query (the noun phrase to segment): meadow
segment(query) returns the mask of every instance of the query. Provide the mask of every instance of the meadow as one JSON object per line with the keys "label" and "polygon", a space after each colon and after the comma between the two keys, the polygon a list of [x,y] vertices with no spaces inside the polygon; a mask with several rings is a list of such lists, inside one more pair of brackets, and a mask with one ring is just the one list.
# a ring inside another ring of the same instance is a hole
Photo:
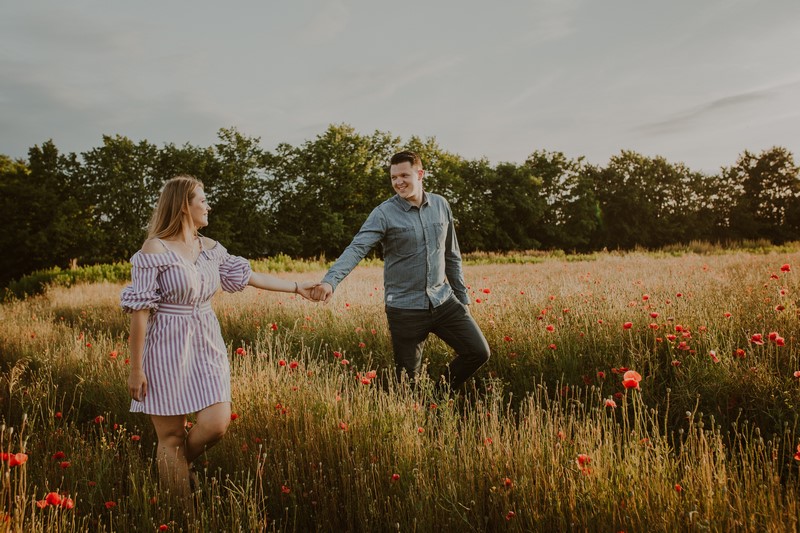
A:
{"label": "meadow", "polygon": [[[157,490],[154,457],[155,436],[147,417],[130,413],[126,389],[128,317],[119,309],[120,281],[51,286],[42,294],[0,305],[0,404],[3,483],[0,489],[0,531],[794,531],[798,530],[800,373],[798,288],[799,251],[789,248],[758,253],[639,253],[504,260],[477,257],[465,269],[474,314],[492,347],[492,358],[466,390],[450,398],[436,396],[429,380],[414,390],[394,382],[391,349],[383,307],[382,269],[374,263],[356,268],[327,305],[254,289],[213,299],[232,361],[234,413],[228,435],[202,460],[196,516],[189,518],[169,496]],[[426,374],[436,377],[453,355],[433,336],[426,345]],[[276,274],[294,280],[321,278],[324,264]]]}

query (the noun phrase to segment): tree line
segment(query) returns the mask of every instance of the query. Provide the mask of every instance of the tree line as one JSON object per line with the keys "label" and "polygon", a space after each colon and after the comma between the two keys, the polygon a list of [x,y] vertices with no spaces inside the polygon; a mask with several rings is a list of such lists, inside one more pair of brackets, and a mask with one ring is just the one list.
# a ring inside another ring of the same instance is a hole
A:
{"label": "tree line", "polygon": [[51,140],[29,149],[27,162],[0,155],[0,211],[6,214],[4,231],[0,235],[0,285],[39,268],[126,260],[142,246],[147,222],[163,181],[184,172],[203,180],[213,211],[205,235],[223,242],[231,253],[253,258],[283,253],[293,257],[336,257],[344,249],[373,207],[392,195],[386,162],[399,149],[418,151],[427,170],[425,189],[445,196],[451,203],[462,251],[498,251],[553,249],[584,252],[603,249],[655,248],[698,240],[713,242],[764,239],[776,244],[797,239],[800,226],[800,174],[791,152],[779,146],[755,154],[745,150],[732,165],[713,175],[693,171],[682,164],[623,150],[602,167],[557,152],[536,150],[522,164],[464,158],[441,148],[434,138],[404,140],[385,131],[362,135],[347,125],[331,125],[320,135],[297,146],[281,143],[272,152],[261,148],[259,138],[248,137],[233,129],[220,129],[217,143],[208,147],[169,144],[159,147],[147,141],[135,142],[123,136],[104,136],[102,145],[80,154],[60,152]]}

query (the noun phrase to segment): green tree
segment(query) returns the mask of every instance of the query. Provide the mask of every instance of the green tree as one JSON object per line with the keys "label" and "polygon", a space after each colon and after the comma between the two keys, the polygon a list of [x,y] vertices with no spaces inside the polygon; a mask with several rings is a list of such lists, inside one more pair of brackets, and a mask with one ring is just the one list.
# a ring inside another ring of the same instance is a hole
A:
{"label": "green tree", "polygon": [[541,182],[541,195],[545,203],[541,226],[538,237],[544,247],[550,249],[587,250],[598,226],[598,208],[594,190],[593,174],[587,169],[582,157],[575,160],[569,159],[561,152],[536,151],[527,158],[525,165]]}
{"label": "green tree", "polygon": [[728,193],[726,219],[731,235],[734,239],[766,239],[776,243],[798,238],[799,221],[798,204],[800,197],[800,178],[791,153],[783,147],[773,147],[756,155],[748,151],[741,154],[735,165],[722,171],[722,182]]}
{"label": "green tree", "polygon": [[349,125],[332,125],[322,134],[298,147],[281,143],[271,158],[270,190],[274,197],[271,233],[278,251],[306,257],[322,254],[335,258],[345,248],[373,208],[392,194],[387,168],[389,158],[398,149],[399,139],[386,133],[378,132],[368,136],[358,134]]}

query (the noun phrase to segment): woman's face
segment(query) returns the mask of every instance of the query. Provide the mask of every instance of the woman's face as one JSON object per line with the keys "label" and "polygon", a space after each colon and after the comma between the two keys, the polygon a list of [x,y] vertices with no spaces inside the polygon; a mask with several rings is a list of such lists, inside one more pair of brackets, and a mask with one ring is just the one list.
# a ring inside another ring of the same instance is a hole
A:
{"label": "woman's face", "polygon": [[208,225],[208,214],[211,209],[207,202],[203,187],[196,187],[194,191],[194,197],[190,200],[189,207],[189,213],[195,229],[199,229]]}

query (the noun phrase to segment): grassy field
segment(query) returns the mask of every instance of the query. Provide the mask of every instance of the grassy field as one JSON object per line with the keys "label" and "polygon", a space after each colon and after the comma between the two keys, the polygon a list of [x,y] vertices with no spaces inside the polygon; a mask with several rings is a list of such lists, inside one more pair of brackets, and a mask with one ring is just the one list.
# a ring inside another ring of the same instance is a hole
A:
{"label": "grassy field", "polygon": [[[0,305],[0,406],[3,485],[0,489],[0,531],[707,531],[796,531],[800,515],[798,474],[800,379],[798,284],[799,252],[705,254],[598,254],[578,260],[556,258],[466,266],[473,313],[492,346],[492,358],[465,393],[446,401],[432,395],[429,381],[413,392],[394,383],[391,350],[384,313],[380,266],[360,267],[343,282],[330,305],[321,305],[254,289],[216,296],[214,302],[232,360],[234,416],[229,433],[203,460],[197,516],[190,520],[156,485],[153,430],[146,416],[131,414],[125,388],[128,318],[117,307],[122,283],[76,284]],[[426,373],[436,376],[452,356],[445,345],[431,337],[426,348]],[[323,270],[279,273],[289,279],[320,279]],[[634,389],[622,385],[629,368],[643,377]]]}

